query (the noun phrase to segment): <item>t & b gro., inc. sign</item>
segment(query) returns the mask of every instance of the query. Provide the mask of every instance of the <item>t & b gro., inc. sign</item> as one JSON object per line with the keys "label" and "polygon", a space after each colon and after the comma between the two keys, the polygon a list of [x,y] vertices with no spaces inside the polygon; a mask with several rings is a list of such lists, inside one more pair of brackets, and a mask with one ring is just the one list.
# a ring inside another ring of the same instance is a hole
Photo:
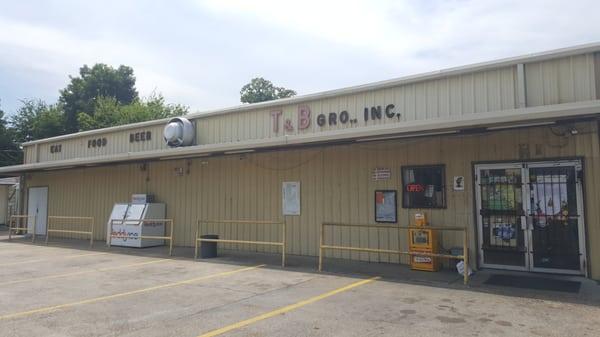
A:
{"label": "t & b gro., inc. sign", "polygon": [[322,113],[313,116],[309,106],[305,105],[298,106],[297,113],[297,118],[286,118],[282,120],[282,110],[270,111],[273,132],[278,133],[282,124],[285,132],[291,132],[296,129],[301,130],[308,129],[313,122],[318,127],[345,125],[345,124],[356,125],[360,123],[367,125],[369,121],[376,121],[384,119],[395,119],[400,120],[401,114],[395,111],[395,104],[388,104],[384,106],[378,105],[364,108],[361,116],[357,118],[352,116],[346,109],[338,112]]}

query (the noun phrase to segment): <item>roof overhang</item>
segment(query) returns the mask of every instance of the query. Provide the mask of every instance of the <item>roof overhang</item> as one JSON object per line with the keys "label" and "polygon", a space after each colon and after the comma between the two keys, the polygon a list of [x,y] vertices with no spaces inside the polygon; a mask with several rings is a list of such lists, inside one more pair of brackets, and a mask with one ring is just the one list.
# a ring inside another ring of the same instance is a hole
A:
{"label": "roof overhang", "polygon": [[370,141],[399,138],[428,136],[454,133],[471,130],[492,130],[539,125],[569,119],[575,119],[592,117],[596,118],[600,117],[600,100],[513,109],[500,111],[477,113],[455,117],[449,117],[372,126],[342,129],[302,135],[288,135],[275,138],[193,146],[178,148],[124,153],[112,155],[80,158],[9,166],[0,168],[0,176],[6,176],[35,171],[53,170],[151,160],[163,160],[250,152],[301,146],[358,141]]}

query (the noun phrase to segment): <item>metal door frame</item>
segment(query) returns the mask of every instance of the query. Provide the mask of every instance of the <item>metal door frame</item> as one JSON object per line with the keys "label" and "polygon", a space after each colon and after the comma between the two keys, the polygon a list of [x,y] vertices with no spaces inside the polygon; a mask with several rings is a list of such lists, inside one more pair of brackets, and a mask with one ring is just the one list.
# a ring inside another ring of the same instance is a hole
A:
{"label": "metal door frame", "polygon": [[[481,203],[481,189],[479,185],[481,175],[479,171],[487,169],[521,169],[521,179],[524,184],[525,178],[523,174],[523,162],[503,162],[501,163],[494,163],[478,164],[474,165],[475,174],[477,178],[475,184],[475,203],[478,243],[478,261],[480,266],[486,268],[520,271],[529,271],[529,258],[524,257],[525,263],[524,267],[518,266],[495,264],[484,263],[483,238],[483,228],[482,217],[480,213]],[[523,226],[526,222],[525,216],[521,216],[521,230],[523,230]],[[525,244],[528,245],[527,230],[524,230],[524,236],[526,237]],[[528,251],[528,246],[524,248]]]}
{"label": "metal door frame", "polygon": [[[583,165],[581,159],[572,159],[570,160],[522,161],[490,163],[475,164],[474,169],[476,177],[475,190],[475,204],[478,241],[478,262],[481,267],[508,270],[538,272],[579,275],[587,275],[586,260],[587,255],[586,250],[584,209],[583,188],[581,180],[577,179],[576,186],[577,209],[579,217],[578,222],[578,234],[580,258],[580,266],[579,270],[533,267],[533,253],[532,249],[533,245],[532,230],[527,222],[527,217],[531,212],[529,200],[530,200],[530,189],[525,187],[529,182],[529,168],[544,167],[561,167],[570,166],[574,167],[576,171],[576,175],[583,170]],[[524,214],[521,218],[521,228],[524,232],[525,240],[525,264],[523,267],[507,265],[491,264],[484,263],[483,239],[483,229],[482,218],[480,213],[481,203],[481,189],[479,185],[481,174],[481,170],[492,169],[511,169],[520,168],[523,186],[522,191],[522,197],[524,210]]]}
{"label": "metal door frame", "polygon": [[[586,260],[585,222],[584,211],[583,189],[582,182],[578,177],[579,172],[583,171],[582,160],[558,160],[556,161],[539,161],[525,163],[525,170],[527,174],[527,181],[529,181],[529,168],[560,167],[574,167],[576,178],[576,193],[578,220],[579,259],[580,261],[579,270],[564,269],[535,267],[533,264],[533,250],[533,237],[532,233],[533,229],[528,226],[527,230],[528,246],[528,252],[527,257],[530,261],[530,270],[534,272],[555,273],[577,275],[587,275]],[[530,204],[528,202],[525,210],[526,214],[531,214]],[[528,201],[530,199],[530,190],[528,187],[525,192]]]}

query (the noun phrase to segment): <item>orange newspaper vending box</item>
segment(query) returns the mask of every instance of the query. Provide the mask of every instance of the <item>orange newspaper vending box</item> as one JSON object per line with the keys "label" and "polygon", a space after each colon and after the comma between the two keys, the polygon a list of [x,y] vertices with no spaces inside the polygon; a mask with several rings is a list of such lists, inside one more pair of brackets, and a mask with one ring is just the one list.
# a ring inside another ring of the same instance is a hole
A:
{"label": "orange newspaper vending box", "polygon": [[[437,232],[426,228],[427,223],[425,215],[421,213],[417,213],[415,216],[415,225],[424,228],[416,229],[409,229],[409,251],[413,252],[436,253],[438,252]],[[411,269],[415,270],[432,271],[438,271],[440,267],[439,258],[423,255],[411,255]]]}

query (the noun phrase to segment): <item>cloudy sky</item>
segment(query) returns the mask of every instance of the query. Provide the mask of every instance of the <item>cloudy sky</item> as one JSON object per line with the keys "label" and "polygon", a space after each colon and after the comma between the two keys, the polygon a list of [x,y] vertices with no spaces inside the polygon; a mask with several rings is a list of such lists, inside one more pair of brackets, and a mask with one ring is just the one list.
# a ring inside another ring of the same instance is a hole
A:
{"label": "cloudy sky", "polygon": [[39,98],[51,103],[57,101],[58,91],[68,83],[68,75],[76,75],[80,66],[102,62],[115,66],[122,64],[134,67],[139,93],[144,96],[154,91],[163,93],[169,102],[186,104],[196,111],[239,104],[239,89],[253,77],[260,76],[304,94],[388,79],[477,62],[600,41],[600,27],[597,16],[600,11],[600,1],[533,1],[437,0],[393,1],[313,0],[291,1],[278,0],[138,1],[30,1],[2,1],[0,13],[0,105],[7,113],[12,114],[23,98]]}

